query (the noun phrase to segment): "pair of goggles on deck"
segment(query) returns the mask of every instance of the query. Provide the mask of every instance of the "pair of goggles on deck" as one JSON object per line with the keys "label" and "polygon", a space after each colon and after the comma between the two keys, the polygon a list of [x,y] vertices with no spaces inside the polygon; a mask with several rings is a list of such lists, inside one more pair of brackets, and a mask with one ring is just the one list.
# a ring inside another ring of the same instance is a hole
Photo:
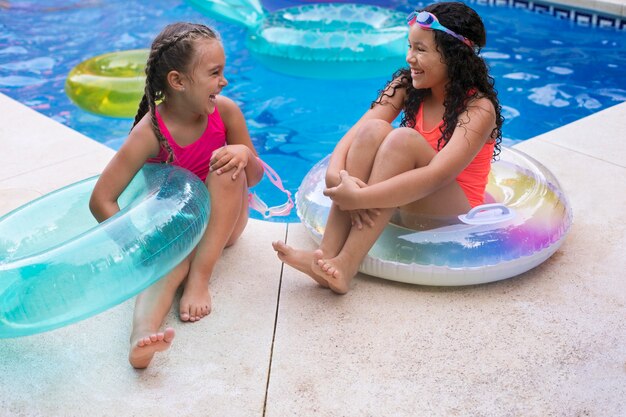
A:
{"label": "pair of goggles on deck", "polygon": [[425,11],[413,11],[407,18],[407,22],[410,26],[416,23],[423,29],[430,30],[438,30],[446,33],[458,39],[471,48],[474,46],[473,42],[465,37],[456,33],[442,25],[438,20],[436,16],[429,12]]}
{"label": "pair of goggles on deck", "polygon": [[281,191],[287,195],[287,201],[283,204],[278,206],[270,207],[255,193],[249,193],[248,198],[249,207],[259,212],[265,219],[276,216],[288,216],[294,206],[294,204],[291,196],[291,192],[285,189],[279,176],[271,167],[259,158],[257,159],[263,167],[264,171],[271,183],[277,187]]}

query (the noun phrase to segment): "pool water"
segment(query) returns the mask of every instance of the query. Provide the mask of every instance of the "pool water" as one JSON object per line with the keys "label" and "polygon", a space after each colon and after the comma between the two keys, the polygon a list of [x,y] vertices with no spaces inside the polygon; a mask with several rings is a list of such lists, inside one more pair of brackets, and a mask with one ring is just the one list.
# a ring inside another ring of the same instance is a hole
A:
{"label": "pool water", "polygon": [[[183,1],[157,0],[149,3],[131,0],[95,0],[78,2],[48,0],[44,1],[12,1],[10,9],[0,9],[0,91],[42,113],[114,149],[119,148],[131,127],[132,121],[94,115],[81,110],[68,99],[64,91],[65,76],[75,65],[93,56],[108,52],[149,47],[151,40],[166,24],[177,21],[203,22],[214,26],[221,33],[227,57],[226,75],[230,83],[222,93],[237,101],[244,112],[255,146],[262,158],[279,173],[286,188],[295,192],[305,174],[317,161],[330,152],[341,137],[369,106],[388,77],[362,78],[362,74],[350,80],[321,80],[287,75],[272,71],[256,61],[245,48],[246,29],[205,16]],[[471,4],[486,22],[488,42],[482,53],[490,65],[506,118],[503,132],[505,145],[512,145],[626,100],[626,43],[623,31],[589,28],[564,20],[523,10]],[[258,194],[271,205],[283,203],[283,194],[274,190],[265,179],[257,188]],[[383,5],[405,13],[422,4],[403,0],[385,1],[369,0],[362,3]],[[269,10],[299,4],[296,0],[275,0],[264,4]],[[298,221],[294,211],[290,217],[273,219],[279,221]]]}

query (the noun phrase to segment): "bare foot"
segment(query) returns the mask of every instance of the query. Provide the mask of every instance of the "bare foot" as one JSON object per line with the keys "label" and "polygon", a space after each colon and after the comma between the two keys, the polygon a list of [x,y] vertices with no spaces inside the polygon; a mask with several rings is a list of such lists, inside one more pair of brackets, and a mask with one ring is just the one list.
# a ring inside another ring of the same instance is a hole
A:
{"label": "bare foot", "polygon": [[129,361],[132,366],[137,369],[143,369],[148,366],[156,352],[164,351],[170,347],[175,336],[175,332],[173,328],[166,328],[164,332],[153,333],[147,336],[141,337],[131,342],[131,348],[129,354]]}
{"label": "bare foot", "polygon": [[352,279],[358,271],[358,265],[354,266],[350,265],[346,262],[344,262],[338,257],[330,259],[324,259],[324,253],[320,250],[316,250],[313,254],[313,271],[324,279],[326,280],[331,290],[339,294],[344,294],[348,292],[350,283]]}
{"label": "bare foot", "polygon": [[208,315],[211,310],[211,298],[208,287],[208,283],[204,282],[204,280],[192,279],[192,277],[188,277],[180,302],[180,306],[179,311],[181,320],[193,322],[197,321]]}
{"label": "bare foot", "polygon": [[328,289],[329,286],[325,279],[324,279],[312,270],[313,258],[313,252],[292,248],[281,241],[277,241],[272,243],[273,248],[277,253],[278,258],[283,262],[314,279],[318,284]]}
{"label": "bare foot", "polygon": [[328,277],[324,270],[322,270],[318,263],[322,259],[324,258],[324,254],[322,250],[318,249],[312,253],[310,267],[311,271],[316,275],[318,279],[322,279],[328,284]]}

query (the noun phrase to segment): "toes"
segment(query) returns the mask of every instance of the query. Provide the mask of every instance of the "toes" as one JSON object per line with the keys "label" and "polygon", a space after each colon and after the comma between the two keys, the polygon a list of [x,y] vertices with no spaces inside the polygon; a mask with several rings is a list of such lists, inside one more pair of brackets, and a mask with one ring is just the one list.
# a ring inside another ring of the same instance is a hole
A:
{"label": "toes", "polygon": [[280,241],[277,241],[272,243],[273,248],[276,252],[277,256],[282,262],[286,262],[288,258],[288,253],[287,253],[290,249],[284,242]]}
{"label": "toes", "polygon": [[141,348],[145,347],[150,346],[155,343],[162,342],[162,341],[169,342],[173,339],[174,335],[174,329],[168,327],[165,332],[157,332],[141,338],[136,341],[135,345]]}
{"label": "toes", "polygon": [[191,317],[190,316],[190,309],[188,305],[182,305],[180,309],[180,319],[183,321],[189,321]]}
{"label": "toes", "polygon": [[284,242],[280,241],[274,241],[276,242],[272,242],[272,246],[275,251],[279,252],[279,254],[284,254],[284,253],[287,248],[286,244]]}
{"label": "toes", "polygon": [[202,311],[202,307],[201,306],[197,306],[193,308],[192,309],[192,314],[194,321],[198,321],[199,320],[203,317]]}
{"label": "toes", "polygon": [[321,264],[320,265],[321,269],[327,274],[329,275],[333,275],[333,271],[335,271],[335,269],[331,264],[324,260],[320,260]]}
{"label": "toes", "polygon": [[167,328],[164,332],[164,338],[163,340],[168,343],[170,343],[173,339],[175,335],[175,332],[173,328]]}

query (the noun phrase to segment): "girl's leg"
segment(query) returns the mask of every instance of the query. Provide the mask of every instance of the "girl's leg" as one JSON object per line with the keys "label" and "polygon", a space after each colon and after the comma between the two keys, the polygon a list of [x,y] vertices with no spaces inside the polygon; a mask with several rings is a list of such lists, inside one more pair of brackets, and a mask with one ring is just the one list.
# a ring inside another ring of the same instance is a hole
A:
{"label": "girl's leg", "polygon": [[[366,227],[362,229],[352,227],[343,246],[337,255],[330,258],[320,251],[314,252],[314,261],[319,267],[321,277],[327,281],[331,289],[338,293],[346,293],[349,289],[349,285],[363,259],[387,225],[395,208],[380,209],[380,214],[375,218],[373,227]],[[436,153],[430,146],[415,130],[407,128],[399,128],[390,133],[380,147],[375,159],[368,183],[373,184],[380,182],[404,172],[427,165]],[[460,212],[466,211],[470,207],[466,198],[456,181],[428,197],[429,201],[435,199],[446,200],[447,205]]]}
{"label": "girl's leg", "polygon": [[[357,177],[366,182],[368,181],[376,154],[383,140],[393,128],[390,124],[382,120],[367,120],[357,131],[355,137],[346,157],[346,170],[353,176]],[[320,248],[325,257],[333,257],[337,255],[344,244],[352,226],[350,214],[340,210],[332,203]],[[329,286],[320,271],[314,272],[318,267],[313,261],[314,251],[300,250],[287,245],[283,242],[273,242],[273,247],[281,261],[308,275],[325,288]]]}
{"label": "girl's leg", "polygon": [[[390,124],[382,120],[375,119],[365,122],[359,131],[357,131],[358,136],[355,139],[346,156],[346,169],[352,177],[356,177],[369,184],[371,174],[377,154],[382,144],[385,139],[393,129]],[[333,203],[330,211],[329,216],[323,237],[319,249],[326,255],[332,257],[337,255],[343,246],[352,227],[350,213],[341,210]]]}
{"label": "girl's leg", "polygon": [[214,267],[226,246],[232,245],[242,232],[248,220],[247,181],[245,175],[239,175],[236,180],[232,180],[231,173],[224,173],[220,175],[209,173],[206,181],[211,200],[211,210],[208,226],[196,249],[195,255],[192,260],[188,277],[180,303],[180,317],[182,321],[196,321],[209,314],[211,307],[211,300],[208,285]]}
{"label": "girl's leg", "polygon": [[169,311],[178,288],[188,274],[191,254],[165,277],[155,283],[137,296],[133,318],[133,325],[130,339],[131,345],[129,355],[129,361],[134,368],[147,368],[155,353],[169,348],[174,336],[174,329],[168,328],[163,332],[157,332]]}

